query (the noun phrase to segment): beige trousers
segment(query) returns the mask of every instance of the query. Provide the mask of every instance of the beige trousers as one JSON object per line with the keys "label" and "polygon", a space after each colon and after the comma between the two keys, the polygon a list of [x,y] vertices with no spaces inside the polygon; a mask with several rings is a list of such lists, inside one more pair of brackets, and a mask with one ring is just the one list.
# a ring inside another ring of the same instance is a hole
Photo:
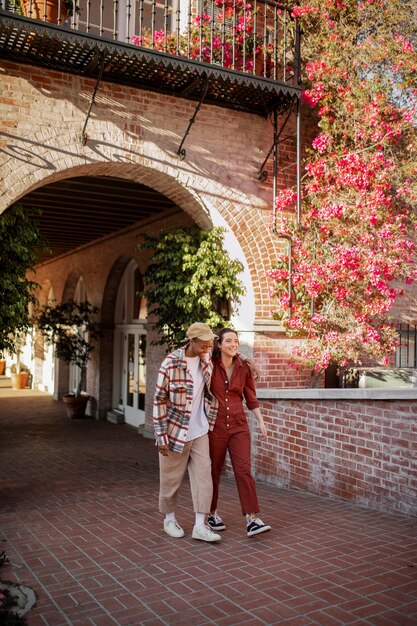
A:
{"label": "beige trousers", "polygon": [[159,455],[160,480],[159,509],[161,513],[168,513],[175,512],[177,505],[178,494],[186,469],[188,470],[194,512],[209,513],[213,491],[211,473],[211,463],[210,459],[208,435],[203,435],[185,444],[184,450],[181,454],[170,451],[168,456]]}

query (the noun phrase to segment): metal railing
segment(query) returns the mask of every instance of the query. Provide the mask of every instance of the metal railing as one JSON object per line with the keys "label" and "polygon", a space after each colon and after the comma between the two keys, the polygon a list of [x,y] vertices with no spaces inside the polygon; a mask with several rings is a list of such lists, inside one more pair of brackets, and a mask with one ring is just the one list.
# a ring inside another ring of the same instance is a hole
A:
{"label": "metal railing", "polygon": [[403,324],[397,324],[395,327],[399,335],[399,344],[396,349],[395,354],[395,368],[417,368],[417,325]]}
{"label": "metal railing", "polygon": [[268,0],[254,0],[250,3],[239,0],[205,0],[198,10],[191,0],[186,5],[186,0],[62,0],[0,0],[1,9],[105,39],[150,48],[163,53],[182,57],[294,85],[299,85],[300,31],[297,21],[292,17],[292,9]]}

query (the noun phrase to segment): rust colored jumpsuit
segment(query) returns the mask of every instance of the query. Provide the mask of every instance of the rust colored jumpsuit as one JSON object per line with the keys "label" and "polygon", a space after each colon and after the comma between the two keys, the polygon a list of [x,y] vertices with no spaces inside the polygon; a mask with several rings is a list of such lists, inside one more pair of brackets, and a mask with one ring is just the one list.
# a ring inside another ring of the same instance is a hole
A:
{"label": "rust colored jumpsuit", "polygon": [[258,513],[259,509],[255,483],[251,473],[251,455],[250,432],[246,415],[243,406],[243,398],[249,410],[259,407],[253,378],[249,367],[237,356],[234,360],[234,368],[229,383],[226,371],[220,359],[213,362],[213,372],[211,382],[211,390],[220,403],[214,429],[209,433],[210,451],[212,465],[213,497],[211,507],[212,512],[216,511],[219,492],[219,484],[227,450],[229,453],[237,486],[243,514]]}

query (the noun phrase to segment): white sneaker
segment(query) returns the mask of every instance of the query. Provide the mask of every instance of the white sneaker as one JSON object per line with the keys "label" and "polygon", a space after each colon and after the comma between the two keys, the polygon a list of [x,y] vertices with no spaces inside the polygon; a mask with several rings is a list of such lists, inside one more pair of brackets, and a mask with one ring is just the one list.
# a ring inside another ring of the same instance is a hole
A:
{"label": "white sneaker", "polygon": [[193,526],[192,538],[208,542],[216,542],[221,540],[221,536],[214,532],[212,530],[208,525],[201,525],[195,526]]}
{"label": "white sneaker", "polygon": [[167,534],[171,537],[178,538],[183,537],[185,534],[184,530],[181,527],[176,520],[164,520],[164,523],[163,528],[166,534]]}

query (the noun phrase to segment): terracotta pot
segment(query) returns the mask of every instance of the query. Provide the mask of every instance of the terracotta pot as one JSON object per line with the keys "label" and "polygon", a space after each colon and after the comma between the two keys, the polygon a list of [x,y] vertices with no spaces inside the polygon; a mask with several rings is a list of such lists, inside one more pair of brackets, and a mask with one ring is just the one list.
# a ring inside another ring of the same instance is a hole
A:
{"label": "terracotta pot", "polygon": [[63,396],[63,401],[66,406],[68,417],[73,419],[77,419],[84,418],[87,405],[89,399],[89,395],[84,395],[76,396],[68,394]]}
{"label": "terracotta pot", "polygon": [[0,376],[4,374],[6,362],[5,360],[1,359],[0,362]]}
{"label": "terracotta pot", "polygon": [[23,372],[19,373],[12,373],[11,375],[12,385],[13,389],[24,389],[26,386],[28,377],[28,373],[26,372]]}
{"label": "terracotta pot", "polygon": [[63,26],[66,16],[66,11],[65,0],[61,0],[60,7],[60,14],[58,12],[58,0],[22,0],[21,4],[23,15],[30,18],[52,23],[58,24],[58,16],[60,15],[60,20],[59,24]]}

